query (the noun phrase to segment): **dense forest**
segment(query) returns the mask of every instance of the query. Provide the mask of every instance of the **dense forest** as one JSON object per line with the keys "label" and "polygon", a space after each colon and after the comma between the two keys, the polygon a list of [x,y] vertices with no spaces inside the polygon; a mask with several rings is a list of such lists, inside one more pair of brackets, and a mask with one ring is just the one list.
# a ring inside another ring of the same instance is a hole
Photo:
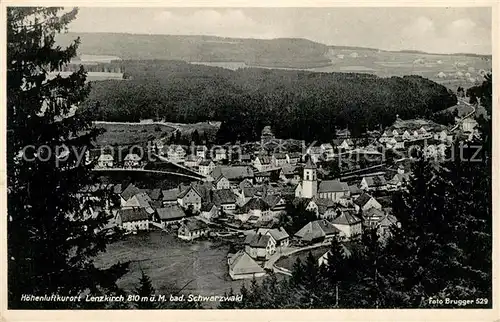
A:
{"label": "dense forest", "polygon": [[355,136],[367,129],[374,129],[391,124],[399,113],[400,118],[426,117],[456,104],[456,96],[443,86],[419,76],[411,76],[382,78],[368,74],[344,73],[319,73],[291,70],[274,70],[251,68],[233,71],[221,68],[197,65],[176,61],[157,61],[119,61],[125,71],[128,81],[107,81],[93,82],[91,93],[84,105],[93,106],[99,101],[100,107],[96,119],[108,121],[136,121],[146,118],[158,118],[176,122],[190,123],[211,120],[222,121],[219,138],[223,142],[257,139],[264,125],[271,125],[277,137],[327,141],[334,138],[335,128],[349,127]]}

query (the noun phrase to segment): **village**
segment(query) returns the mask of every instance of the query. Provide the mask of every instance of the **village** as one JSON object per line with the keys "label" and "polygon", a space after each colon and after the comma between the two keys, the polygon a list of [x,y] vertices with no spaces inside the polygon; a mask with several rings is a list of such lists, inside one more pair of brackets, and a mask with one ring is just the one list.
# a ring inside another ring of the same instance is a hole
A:
{"label": "village", "polygon": [[[155,154],[164,162],[170,163],[193,174],[198,174],[199,178],[170,189],[155,187],[141,187],[133,182],[126,184],[103,184],[86,188],[81,194],[98,189],[106,189],[120,200],[118,208],[108,207],[110,221],[106,229],[118,228],[126,234],[146,233],[152,230],[160,230],[188,243],[195,243],[199,240],[212,238],[225,239],[234,244],[227,256],[228,273],[233,280],[261,277],[269,270],[289,275],[290,270],[275,265],[279,259],[300,251],[328,245],[332,238],[339,237],[347,245],[359,240],[366,228],[376,228],[381,240],[390,234],[390,228],[399,224],[391,209],[391,196],[394,192],[404,190],[411,179],[411,165],[413,161],[409,147],[417,147],[427,156],[438,160],[444,157],[446,149],[456,141],[469,141],[477,134],[475,120],[467,115],[454,125],[447,127],[425,119],[402,120],[398,117],[393,125],[383,131],[370,131],[364,138],[352,138],[348,129],[337,130],[335,141],[300,147],[295,140],[281,140],[276,138],[270,125],[262,129],[260,142],[253,142],[235,146],[198,146],[165,145],[161,139],[153,141]],[[283,225],[289,206],[314,214],[314,218],[297,231],[288,231]],[[126,155],[120,167],[127,169],[147,169],[146,162],[139,155],[131,153]],[[112,154],[104,152],[97,156],[97,169],[113,169],[119,166]],[[321,263],[326,260],[326,253],[317,260]],[[390,153],[394,156],[390,160],[385,156]]]}

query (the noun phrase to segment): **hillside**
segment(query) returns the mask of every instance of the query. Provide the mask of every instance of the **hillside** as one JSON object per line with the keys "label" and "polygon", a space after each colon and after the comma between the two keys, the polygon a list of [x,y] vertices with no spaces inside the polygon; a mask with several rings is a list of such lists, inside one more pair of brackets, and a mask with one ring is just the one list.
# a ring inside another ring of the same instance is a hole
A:
{"label": "hillside", "polygon": [[381,78],[374,75],[350,73],[319,73],[295,70],[248,68],[232,71],[224,68],[190,64],[185,62],[157,61],[120,61],[131,80],[126,81],[105,81],[93,82],[91,92],[84,105],[92,106],[99,102],[100,109],[96,116],[98,120],[131,122],[156,117],[172,122],[191,123],[213,120],[222,122],[219,134],[221,142],[259,138],[260,132],[265,125],[272,125],[278,137],[311,140],[332,140],[336,127],[340,128],[349,127],[355,135],[367,128],[372,129],[392,123],[397,113],[403,118],[430,117],[433,113],[456,105],[456,97],[443,86],[419,76]]}
{"label": "hillside", "polygon": [[147,59],[170,60],[181,60],[191,62],[243,62],[248,65],[254,65],[276,67],[303,68],[309,68],[327,65],[331,62],[325,55],[328,50],[326,45],[303,39],[285,38],[268,40],[260,39],[247,39],[225,38],[210,36],[143,35],[111,33],[67,33],[58,35],[56,40],[58,44],[67,45],[74,39],[80,36],[81,42],[78,53],[98,55],[113,55],[125,59]]}
{"label": "hillside", "polygon": [[389,51],[353,46],[328,46],[308,40],[287,38],[277,39],[246,39],[203,36],[146,35],[101,33],[68,33],[58,35],[57,42],[62,45],[66,45],[79,36],[81,40],[79,55],[93,57],[92,62],[102,55],[115,56],[127,60],[176,60],[221,67],[232,70],[251,67],[301,69],[319,72],[358,72],[372,74],[383,77],[417,75],[433,80],[454,90],[459,86],[466,87],[482,84],[484,72],[491,70],[491,57],[472,54],[436,54],[410,50],[396,51]]}

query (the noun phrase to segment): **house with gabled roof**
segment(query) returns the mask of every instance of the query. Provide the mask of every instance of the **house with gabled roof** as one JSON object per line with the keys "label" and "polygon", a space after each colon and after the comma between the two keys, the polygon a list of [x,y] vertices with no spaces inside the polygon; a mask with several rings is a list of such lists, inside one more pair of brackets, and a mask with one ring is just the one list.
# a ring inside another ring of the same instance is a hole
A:
{"label": "house with gabled roof", "polygon": [[274,195],[269,194],[262,198],[265,203],[269,206],[269,210],[274,213],[280,213],[284,211],[286,206],[286,203],[284,199],[279,195],[273,194]]}
{"label": "house with gabled roof", "polygon": [[376,207],[372,207],[362,212],[363,222],[363,226],[364,226],[370,229],[378,227],[378,223],[386,216],[386,214],[382,209],[374,208]]}
{"label": "house with gabled roof", "polygon": [[226,189],[230,189],[230,183],[228,179],[222,174],[219,177],[214,180],[213,184],[215,189],[217,190]]}
{"label": "house with gabled roof", "polygon": [[271,161],[274,167],[282,167],[288,164],[289,162],[288,155],[285,153],[274,153],[271,158]]}
{"label": "house with gabled roof", "polygon": [[344,233],[328,221],[323,219],[311,221],[298,231],[294,236],[301,242],[305,244],[311,244],[328,241],[338,235],[341,237]]}
{"label": "house with gabled roof", "polygon": [[210,202],[206,202],[208,203],[203,203],[201,207],[200,214],[201,216],[209,221],[219,217],[220,213],[219,207],[217,207],[214,203]]}
{"label": "house with gabled roof", "polygon": [[320,218],[324,218],[326,213],[329,209],[335,208],[336,204],[336,202],[330,199],[316,197],[311,200],[317,205],[316,215],[320,217]]}
{"label": "house with gabled roof", "polygon": [[406,186],[410,181],[410,173],[396,173],[393,177],[392,179],[387,182],[388,186],[389,189],[390,187],[393,191],[394,190],[400,189]]}
{"label": "house with gabled roof", "polygon": [[177,235],[179,239],[190,241],[202,237],[207,236],[209,232],[209,227],[203,222],[199,220],[191,218],[181,222]]}
{"label": "house with gabled roof", "polygon": [[260,228],[257,230],[257,234],[268,235],[269,235],[275,240],[277,249],[280,248],[288,247],[290,241],[290,237],[289,235],[283,227],[278,227],[280,228]]}
{"label": "house with gabled roof", "polygon": [[98,159],[98,167],[101,168],[112,168],[114,163],[113,164],[114,160],[113,155],[109,154],[101,154]]}
{"label": "house with gabled roof", "polygon": [[351,198],[355,199],[356,198],[365,192],[359,188],[358,185],[349,185],[349,189]]}
{"label": "house with gabled roof", "polygon": [[236,196],[231,189],[223,189],[219,190],[213,190],[212,201],[213,203],[221,209],[225,211],[234,211],[236,208]]}
{"label": "house with gabled roof", "polygon": [[149,224],[152,216],[147,212],[146,212],[145,208],[128,208],[126,209],[122,209],[118,210],[115,219],[117,226],[129,231],[145,230],[149,230]]}
{"label": "house with gabled roof", "polygon": [[154,213],[154,209],[151,206],[152,201],[148,194],[144,192],[140,192],[125,202],[125,204],[121,207],[124,208],[141,208],[145,209],[148,214],[150,214]]}
{"label": "house with gabled roof", "polygon": [[380,175],[376,175],[378,176],[373,176],[363,177],[360,184],[360,189],[364,190],[365,191],[375,191],[386,190],[387,188],[387,183],[385,177]]}
{"label": "house with gabled roof", "polygon": [[211,173],[212,178],[218,178],[222,174],[232,183],[237,184],[246,179],[252,179],[253,181],[254,176],[254,172],[251,166],[217,166]]}
{"label": "house with gabled roof", "polygon": [[165,206],[171,204],[178,204],[177,198],[181,191],[179,188],[171,188],[173,189],[163,190],[162,191],[162,205]]}
{"label": "house with gabled roof", "polygon": [[276,240],[270,235],[265,235],[257,233],[255,234],[250,234],[246,236],[245,243],[245,252],[255,259],[260,260],[267,260],[270,256],[276,252]]}
{"label": "house with gabled roof", "polygon": [[198,165],[198,172],[203,175],[208,176],[214,170],[216,166],[214,162],[211,160],[202,160]]}
{"label": "house with gabled roof", "polygon": [[185,159],[184,164],[186,167],[193,168],[197,168],[199,165],[203,160],[202,158],[195,155],[188,155]]}
{"label": "house with gabled roof", "polygon": [[259,155],[257,156],[256,156],[253,162],[253,166],[260,172],[269,170],[273,168],[272,158],[266,155]]}
{"label": "house with gabled roof", "polygon": [[248,220],[248,218],[252,216],[257,216],[255,217],[260,218],[266,214],[269,210],[269,205],[260,197],[253,197],[246,203],[240,208],[236,211],[240,214],[239,218],[244,221]]}
{"label": "house with gabled roof", "polygon": [[302,158],[302,154],[298,152],[290,152],[292,153],[288,153],[288,157],[289,161],[290,164],[294,165],[300,162]]}
{"label": "house with gabled roof", "polygon": [[203,161],[206,157],[206,156],[208,149],[205,145],[198,145],[196,148],[196,156],[202,159]]}
{"label": "house with gabled roof", "polygon": [[235,254],[229,254],[228,259],[229,275],[233,280],[244,279],[256,278],[264,276],[266,274],[263,268],[257,264],[254,259],[252,259],[245,251],[241,250]]}
{"label": "house with gabled roof", "polygon": [[135,168],[140,167],[141,163],[141,158],[139,155],[132,153],[130,153],[126,155],[124,159],[124,167],[127,168]]}
{"label": "house with gabled roof", "polygon": [[176,204],[172,204],[174,205],[168,205],[164,207],[158,208],[156,210],[156,216],[157,220],[161,222],[164,227],[168,227],[167,226],[172,224],[181,222],[182,220],[186,218],[186,214],[184,210],[178,205]]}
{"label": "house with gabled roof", "polygon": [[362,233],[362,219],[358,218],[354,213],[354,211],[346,210],[341,210],[339,215],[331,221],[333,225],[337,228],[342,231],[345,238],[350,239],[359,237]]}
{"label": "house with gabled roof", "polygon": [[223,147],[221,146],[214,148],[215,152],[214,159],[215,161],[219,161],[227,159],[227,150]]}
{"label": "house with gabled roof", "polygon": [[361,195],[353,201],[355,209],[358,212],[362,211],[363,212],[371,208],[382,209],[382,206],[374,197],[367,193],[364,193]]}
{"label": "house with gabled roof", "polygon": [[167,158],[168,158],[170,162],[176,163],[180,163],[181,164],[185,162],[186,155],[186,151],[184,149],[181,145],[171,145],[167,147]]}
{"label": "house with gabled roof", "polygon": [[201,208],[202,198],[201,194],[192,186],[189,186],[180,193],[177,197],[177,201],[179,205],[185,208],[189,208],[192,207],[193,212],[198,212]]}
{"label": "house with gabled roof", "polygon": [[120,198],[121,196],[121,204],[122,206],[125,205],[126,201],[127,201],[135,195],[141,192],[139,188],[137,187],[132,183],[130,183],[121,193]]}

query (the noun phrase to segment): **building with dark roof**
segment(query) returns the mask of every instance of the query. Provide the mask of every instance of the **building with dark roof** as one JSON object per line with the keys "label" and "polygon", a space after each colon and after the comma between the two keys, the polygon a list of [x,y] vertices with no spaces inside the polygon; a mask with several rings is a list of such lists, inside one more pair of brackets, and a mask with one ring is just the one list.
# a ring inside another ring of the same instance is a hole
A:
{"label": "building with dark roof", "polygon": [[130,208],[128,209],[121,209],[117,212],[115,221],[116,221],[117,226],[129,231],[138,230],[149,230],[149,223],[151,219],[151,215],[143,208]]}
{"label": "building with dark roof", "polygon": [[344,210],[340,212],[340,215],[335,218],[331,221],[333,225],[337,228],[342,231],[344,236],[349,239],[355,238],[361,236],[362,232],[362,220],[355,215],[354,211]]}
{"label": "building with dark roof", "polygon": [[232,191],[231,189],[223,189],[219,190],[214,190],[212,193],[212,202],[219,207],[220,207],[225,211],[232,211],[236,209],[236,196]]}
{"label": "building with dark roof", "polygon": [[341,230],[340,230],[327,220],[322,219],[320,220],[312,221],[307,224],[297,232],[294,236],[304,243],[309,244],[320,242],[331,239],[335,236],[339,235],[342,236],[343,234]]}
{"label": "building with dark roof", "polygon": [[228,254],[228,261],[229,273],[230,277],[234,280],[243,279],[247,279],[261,277],[265,275],[265,270],[254,261],[245,251],[240,250],[237,254]]}
{"label": "building with dark roof", "polygon": [[189,241],[202,237],[207,236],[209,232],[208,226],[203,222],[199,220],[193,219],[187,219],[189,220],[182,221],[180,227],[178,231],[178,238]]}
{"label": "building with dark roof", "polygon": [[384,176],[379,175],[377,176],[373,176],[363,177],[360,184],[360,189],[364,190],[365,191],[373,191],[386,190],[387,188],[387,184],[386,180]]}
{"label": "building with dark roof", "polygon": [[347,183],[336,180],[324,180],[319,183],[318,192],[318,197],[328,199],[338,202],[343,198],[346,198],[350,196],[350,192],[349,187]]}
{"label": "building with dark roof", "polygon": [[156,215],[158,220],[165,226],[170,224],[179,222],[185,218],[186,214],[184,210],[178,205],[176,204],[172,204],[174,205],[167,205],[167,206],[156,209]]}
{"label": "building with dark roof", "polygon": [[272,236],[267,234],[265,235],[257,233],[258,234],[251,234],[246,237],[245,242],[245,252],[249,254],[253,258],[259,260],[267,260],[271,255],[275,253],[276,249],[276,242]]}

